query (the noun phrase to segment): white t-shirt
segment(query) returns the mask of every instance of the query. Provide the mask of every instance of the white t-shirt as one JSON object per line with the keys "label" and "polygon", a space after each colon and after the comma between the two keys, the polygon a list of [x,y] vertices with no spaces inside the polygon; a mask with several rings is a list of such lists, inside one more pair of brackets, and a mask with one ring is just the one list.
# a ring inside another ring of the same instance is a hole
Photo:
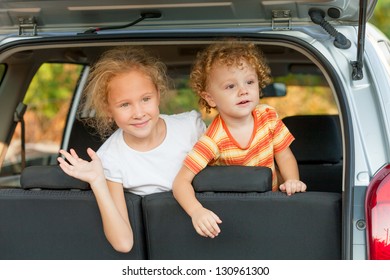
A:
{"label": "white t-shirt", "polygon": [[137,151],[128,146],[125,142],[123,136],[123,130],[119,129],[112,134],[103,144],[97,152],[102,162],[106,178],[111,181],[123,184],[123,187],[133,193],[141,196],[171,190],[173,181],[183,163],[184,158],[194,145],[205,130],[205,125],[201,118],[200,113],[193,110],[194,111],[173,115],[159,115],[165,121],[166,127],[166,136],[164,140],[158,147],[146,152]]}

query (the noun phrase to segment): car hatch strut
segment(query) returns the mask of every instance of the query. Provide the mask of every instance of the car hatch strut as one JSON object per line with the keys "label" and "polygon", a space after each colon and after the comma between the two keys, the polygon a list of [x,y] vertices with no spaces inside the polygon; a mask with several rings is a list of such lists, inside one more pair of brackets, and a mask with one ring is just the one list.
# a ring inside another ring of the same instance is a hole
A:
{"label": "car hatch strut", "polygon": [[113,29],[121,29],[129,27],[134,25],[146,19],[155,18],[159,18],[161,17],[161,13],[159,12],[144,12],[143,14],[142,12],[139,18],[133,21],[128,24],[122,25],[107,26],[92,28],[88,29],[82,33],[79,33],[79,35],[82,34],[95,34],[99,31]]}
{"label": "car hatch strut", "polygon": [[359,9],[359,22],[358,35],[357,56],[357,61],[353,61],[351,62],[352,68],[352,79],[355,80],[361,80],[363,77],[363,59],[364,49],[365,37],[366,23],[367,1],[363,0],[360,0]]}
{"label": "car hatch strut", "polygon": [[[365,39],[366,21],[367,5],[367,1],[363,0],[359,0],[359,19],[358,34],[357,57],[357,61],[351,61],[352,71],[352,80],[361,80],[363,77],[363,63],[364,45]],[[337,48],[347,49],[351,46],[351,42],[341,33],[339,32],[324,19],[325,15],[324,11],[314,8],[309,10],[309,15],[314,23],[318,24],[328,32],[331,36],[335,37],[334,44]]]}

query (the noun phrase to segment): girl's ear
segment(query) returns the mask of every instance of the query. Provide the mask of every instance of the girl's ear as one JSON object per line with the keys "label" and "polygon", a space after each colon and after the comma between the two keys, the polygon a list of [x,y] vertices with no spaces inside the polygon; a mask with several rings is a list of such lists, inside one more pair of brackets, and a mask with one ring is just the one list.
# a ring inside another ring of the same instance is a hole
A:
{"label": "girl's ear", "polygon": [[161,94],[159,90],[157,92],[158,105],[160,105],[161,99]]}
{"label": "girl's ear", "polygon": [[205,91],[201,93],[201,97],[205,100],[206,100],[206,101],[210,107],[214,108],[216,107],[216,103],[215,103],[213,98],[210,93],[209,93]]}

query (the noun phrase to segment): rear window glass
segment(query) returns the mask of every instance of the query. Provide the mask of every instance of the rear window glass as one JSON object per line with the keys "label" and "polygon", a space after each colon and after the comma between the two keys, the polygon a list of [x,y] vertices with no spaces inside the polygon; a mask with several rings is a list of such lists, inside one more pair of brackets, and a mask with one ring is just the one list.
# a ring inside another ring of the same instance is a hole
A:
{"label": "rear window glass", "polygon": [[[318,75],[302,74],[290,74],[286,76],[274,77],[274,82],[283,83],[286,87],[286,95],[275,97],[265,97],[260,100],[260,103],[268,104],[276,109],[280,118],[297,115],[307,115],[326,114],[324,115],[338,114],[338,108],[331,89],[323,77]],[[162,113],[172,114],[190,110],[199,110],[198,102],[198,98],[194,92],[190,89],[187,78],[182,77],[174,80],[175,86],[173,90],[161,100],[161,109]],[[215,110],[208,114],[202,110],[202,117],[208,125],[217,113]]]}
{"label": "rear window glass", "polygon": [[[46,165],[51,163],[57,157],[63,136],[63,132],[72,99],[83,67],[75,64],[45,63],[39,69],[30,84],[23,103],[28,106],[23,118],[25,125],[25,152],[26,166],[37,165]],[[6,176],[20,173],[22,169],[22,135],[21,124],[19,123],[16,129],[7,152],[4,163],[1,170],[1,175]]]}

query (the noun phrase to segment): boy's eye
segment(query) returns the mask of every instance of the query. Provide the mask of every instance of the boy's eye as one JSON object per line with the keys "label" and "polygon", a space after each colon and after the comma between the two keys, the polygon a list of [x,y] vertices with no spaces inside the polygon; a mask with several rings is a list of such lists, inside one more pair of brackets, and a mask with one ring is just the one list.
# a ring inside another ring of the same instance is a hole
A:
{"label": "boy's eye", "polygon": [[119,106],[122,107],[128,107],[129,105],[129,103],[123,103]]}
{"label": "boy's eye", "polygon": [[151,98],[149,97],[145,97],[141,100],[144,102],[148,102]]}
{"label": "boy's eye", "polygon": [[233,89],[234,88],[234,84],[230,84],[226,86],[226,89]]}

